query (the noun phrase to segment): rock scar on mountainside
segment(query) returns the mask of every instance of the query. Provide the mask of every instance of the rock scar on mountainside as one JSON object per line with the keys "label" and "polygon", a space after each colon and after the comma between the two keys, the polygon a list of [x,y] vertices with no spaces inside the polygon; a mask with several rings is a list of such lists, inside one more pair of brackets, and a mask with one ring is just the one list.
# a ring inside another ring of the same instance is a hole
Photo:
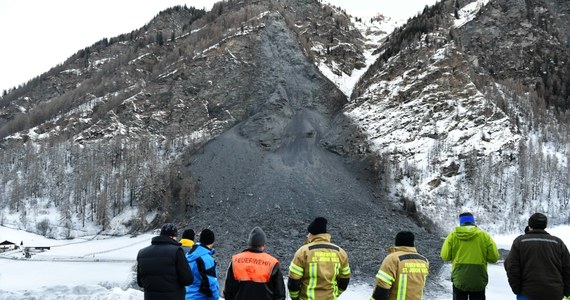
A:
{"label": "rock scar on mountainside", "polygon": [[336,87],[317,72],[314,66],[307,61],[282,19],[272,16],[256,47],[259,72],[256,84],[260,101],[252,110],[249,117],[215,138],[191,156],[191,171],[197,178],[198,188],[195,211],[187,224],[198,232],[207,226],[217,234],[217,256],[221,270],[225,270],[232,254],[245,248],[248,232],[255,226],[261,226],[268,235],[268,252],[278,257],[285,272],[296,249],[303,244],[308,223],[316,216],[323,216],[329,219],[329,229],[335,242],[349,252],[351,267],[356,278],[373,279],[387,248],[393,245],[395,234],[402,229],[416,232],[418,247],[435,265],[441,241],[417,225],[406,213],[387,205],[380,199],[374,174],[364,164],[352,164],[353,160],[328,150],[331,146],[350,139],[348,120],[340,114],[340,109],[347,101]]}

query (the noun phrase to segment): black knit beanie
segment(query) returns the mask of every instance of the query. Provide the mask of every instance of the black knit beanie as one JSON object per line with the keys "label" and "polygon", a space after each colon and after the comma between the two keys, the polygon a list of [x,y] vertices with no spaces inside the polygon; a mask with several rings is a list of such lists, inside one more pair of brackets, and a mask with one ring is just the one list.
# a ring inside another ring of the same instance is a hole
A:
{"label": "black knit beanie", "polygon": [[323,217],[316,217],[309,225],[307,231],[312,234],[314,235],[324,233],[328,232],[327,231],[327,221],[328,220]]}
{"label": "black knit beanie", "polygon": [[547,218],[544,214],[540,213],[534,213],[529,219],[528,224],[530,228],[535,229],[539,229],[544,230],[547,226]]}
{"label": "black knit beanie", "polygon": [[183,231],[182,238],[185,239],[192,240],[192,242],[195,238],[195,232],[191,229],[187,229]]}
{"label": "black knit beanie", "polygon": [[213,244],[215,240],[215,236],[212,230],[208,229],[204,229],[200,234],[200,237],[199,242],[204,246],[208,245]]}
{"label": "black knit beanie", "polygon": [[398,232],[395,238],[395,246],[405,246],[414,247],[414,235],[412,232],[406,231],[400,231],[402,232]]}

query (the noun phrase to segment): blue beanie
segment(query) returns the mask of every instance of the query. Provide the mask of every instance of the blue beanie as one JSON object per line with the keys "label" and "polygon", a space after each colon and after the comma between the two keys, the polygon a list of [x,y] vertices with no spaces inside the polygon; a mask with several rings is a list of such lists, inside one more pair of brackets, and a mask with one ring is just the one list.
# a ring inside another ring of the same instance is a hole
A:
{"label": "blue beanie", "polygon": [[470,213],[466,212],[459,215],[459,221],[460,225],[475,225],[475,220],[474,216]]}

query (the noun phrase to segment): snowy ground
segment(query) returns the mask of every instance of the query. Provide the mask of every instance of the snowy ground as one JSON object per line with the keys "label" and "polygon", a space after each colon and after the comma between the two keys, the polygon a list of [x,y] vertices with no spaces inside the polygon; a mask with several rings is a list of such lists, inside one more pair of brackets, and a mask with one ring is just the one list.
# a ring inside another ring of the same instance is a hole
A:
{"label": "snowy ground", "polygon": [[[25,259],[22,252],[18,250],[0,254],[0,299],[114,299],[118,300],[143,299],[143,293],[137,289],[129,288],[134,277],[133,268],[138,250],[148,245],[153,234],[146,234],[135,237],[102,237],[61,241],[50,240],[40,236],[0,226],[0,242],[6,240],[25,246],[50,246],[51,250],[34,255],[29,259]],[[489,266],[490,283],[487,290],[487,299],[513,299],[502,263]],[[450,265],[446,265],[440,274],[429,274],[441,277],[442,291],[426,291],[426,300],[451,300],[449,276]],[[354,284],[339,298],[342,300],[369,299],[373,289],[370,284]],[[562,239],[570,246],[570,226],[562,226],[546,230]],[[493,236],[499,248],[508,249],[516,235],[508,236]],[[375,274],[370,274],[372,279]]]}

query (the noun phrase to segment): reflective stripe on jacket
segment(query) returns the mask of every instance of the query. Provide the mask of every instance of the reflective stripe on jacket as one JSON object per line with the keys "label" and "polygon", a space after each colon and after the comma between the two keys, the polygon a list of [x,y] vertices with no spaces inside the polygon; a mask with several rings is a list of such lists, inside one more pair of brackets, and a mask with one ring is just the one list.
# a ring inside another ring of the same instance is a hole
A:
{"label": "reflective stripe on jacket", "polygon": [[459,289],[465,291],[483,291],[488,284],[487,263],[497,263],[499,256],[498,250],[495,243],[487,233],[472,224],[468,226],[458,226],[447,236],[441,250],[440,256],[445,261],[452,261],[452,274],[451,278],[454,286]]}
{"label": "reflective stripe on jacket", "polygon": [[256,253],[247,251],[234,255],[232,258],[232,265],[234,277],[237,281],[251,281],[261,283],[265,283],[269,282],[274,266],[278,264],[278,260],[267,253]]}
{"label": "reflective stripe on jacket", "polygon": [[390,290],[389,300],[421,300],[423,296],[423,290],[429,269],[429,264],[428,259],[417,253],[416,247],[397,246],[388,249],[389,255],[384,259],[376,276],[376,282],[379,287]]}
{"label": "reflective stripe on jacket", "polygon": [[289,268],[289,278],[301,281],[301,287],[300,291],[290,291],[291,297],[303,300],[335,300],[343,291],[338,288],[337,280],[344,278],[350,278],[351,273],[348,261],[348,255],[342,248],[330,242],[331,238],[330,234],[325,233],[315,235],[304,245],[298,249]]}

